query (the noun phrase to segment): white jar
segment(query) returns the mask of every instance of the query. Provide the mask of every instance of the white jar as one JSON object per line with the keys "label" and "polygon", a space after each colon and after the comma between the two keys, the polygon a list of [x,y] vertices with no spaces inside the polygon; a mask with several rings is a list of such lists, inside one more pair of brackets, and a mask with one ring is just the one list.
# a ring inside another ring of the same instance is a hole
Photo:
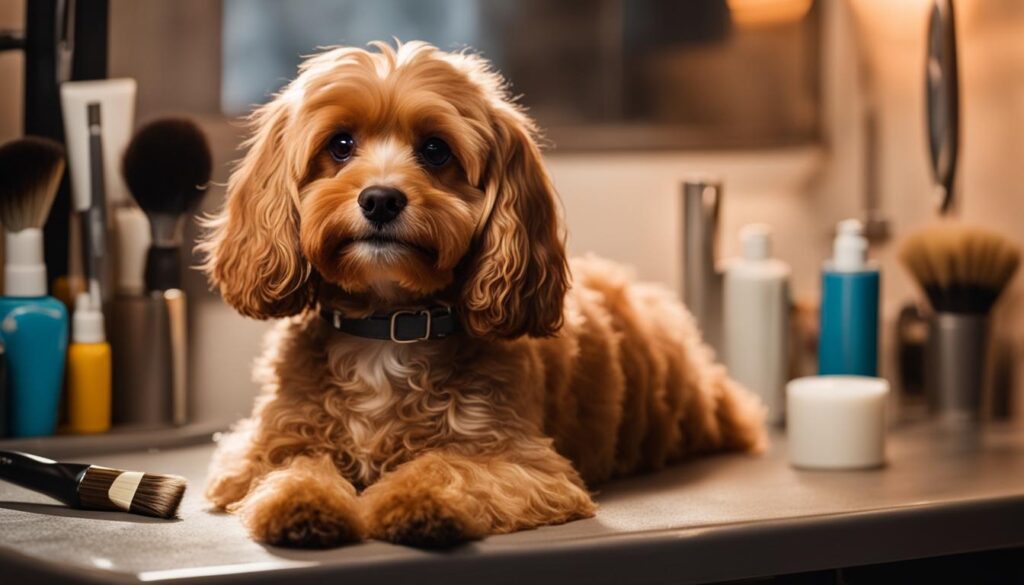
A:
{"label": "white jar", "polygon": [[771,228],[764,224],[752,224],[743,227],[740,232],[743,254],[727,265],[724,281],[723,326],[723,360],[732,378],[759,396],[767,407],[769,420],[774,424],[782,424],[784,417],[784,389],[787,378],[789,313],[790,309],[789,288],[790,268],[786,263],[771,257]]}
{"label": "white jar", "polygon": [[880,378],[853,376],[812,376],[789,381],[787,392],[788,404],[787,430],[790,461],[795,467],[806,469],[858,469],[879,467],[885,464],[885,408],[889,390],[889,382]]}

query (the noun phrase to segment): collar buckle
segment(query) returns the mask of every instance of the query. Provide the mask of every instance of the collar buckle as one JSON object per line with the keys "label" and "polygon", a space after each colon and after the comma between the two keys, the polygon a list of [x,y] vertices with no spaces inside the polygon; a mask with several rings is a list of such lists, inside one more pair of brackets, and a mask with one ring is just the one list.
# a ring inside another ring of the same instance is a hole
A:
{"label": "collar buckle", "polygon": [[[400,310],[395,312],[391,315],[389,333],[390,331],[390,340],[399,344],[409,344],[424,341],[430,339],[432,326],[433,314],[428,310],[425,309],[420,311]],[[397,318],[402,315],[423,315],[426,317],[425,328],[425,332],[422,337],[417,337],[406,339],[399,338],[397,335]]]}

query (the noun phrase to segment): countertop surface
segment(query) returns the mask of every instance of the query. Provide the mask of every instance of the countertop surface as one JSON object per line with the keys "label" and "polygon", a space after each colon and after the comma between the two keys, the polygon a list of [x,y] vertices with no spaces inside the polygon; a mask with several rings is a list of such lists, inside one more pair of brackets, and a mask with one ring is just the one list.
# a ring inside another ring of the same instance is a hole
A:
{"label": "countertop surface", "polygon": [[0,573],[48,583],[56,577],[87,582],[183,581],[222,582],[316,582],[330,576],[339,582],[492,583],[510,582],[667,583],[711,582],[1024,545],[1024,433],[1007,429],[988,430],[984,435],[943,432],[924,424],[890,432],[887,467],[875,470],[836,472],[799,471],[786,464],[784,436],[776,435],[771,451],[760,457],[730,455],[701,459],[654,474],[617,481],[603,487],[597,497],[601,509],[595,518],[537,530],[494,537],[443,552],[430,552],[375,542],[322,551],[301,551],[264,546],[250,540],[235,517],[208,512],[200,495],[212,444],[74,459],[111,467],[181,474],[191,482],[177,521],[164,521],[131,515],[71,510],[17,487],[0,483]]}

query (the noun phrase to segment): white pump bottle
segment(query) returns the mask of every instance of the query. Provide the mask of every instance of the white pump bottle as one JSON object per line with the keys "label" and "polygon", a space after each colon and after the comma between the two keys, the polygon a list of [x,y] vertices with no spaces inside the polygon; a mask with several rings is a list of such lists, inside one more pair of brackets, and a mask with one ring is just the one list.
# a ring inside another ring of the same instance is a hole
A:
{"label": "white pump bottle", "polygon": [[724,362],[732,378],[759,396],[768,409],[769,422],[781,424],[784,418],[784,390],[788,367],[788,336],[790,305],[789,292],[790,267],[782,261],[771,257],[771,227],[764,224],[751,224],[741,228],[742,256],[731,261],[727,267],[724,280],[723,329],[724,337],[723,352]]}

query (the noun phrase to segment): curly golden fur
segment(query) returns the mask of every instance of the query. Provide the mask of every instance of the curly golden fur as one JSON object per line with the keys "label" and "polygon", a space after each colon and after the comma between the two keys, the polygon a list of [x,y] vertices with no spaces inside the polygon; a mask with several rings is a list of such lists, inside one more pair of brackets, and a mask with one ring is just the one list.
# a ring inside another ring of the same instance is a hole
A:
{"label": "curly golden fur", "polygon": [[[237,512],[254,538],[273,544],[322,547],[370,537],[427,547],[592,516],[596,507],[586,487],[619,476],[657,468],[696,454],[727,450],[759,451],[765,444],[761,405],[730,380],[702,342],[695,323],[678,301],[659,287],[633,283],[611,262],[586,257],[567,263],[556,195],[542,161],[532,121],[507,98],[502,79],[475,55],[445,53],[423,43],[374,44],[376,51],[338,47],[308,59],[294,82],[253,115],[249,151],[229,180],[227,202],[201,246],[209,279],[241,314],[260,319],[285,317],[270,334],[256,372],[263,389],[252,414],[219,443],[205,494],[216,508]],[[323,306],[354,316],[443,303],[455,307],[463,331],[447,338],[407,345],[355,337],[334,330],[317,312]],[[376,184],[399,188],[409,201],[396,220],[386,225],[388,242],[371,240],[383,228],[364,219],[356,200],[363,189]],[[431,137],[446,140],[455,156],[441,168],[428,168],[414,153]],[[356,140],[355,155],[341,163],[327,154],[325,144],[341,129]]]}

